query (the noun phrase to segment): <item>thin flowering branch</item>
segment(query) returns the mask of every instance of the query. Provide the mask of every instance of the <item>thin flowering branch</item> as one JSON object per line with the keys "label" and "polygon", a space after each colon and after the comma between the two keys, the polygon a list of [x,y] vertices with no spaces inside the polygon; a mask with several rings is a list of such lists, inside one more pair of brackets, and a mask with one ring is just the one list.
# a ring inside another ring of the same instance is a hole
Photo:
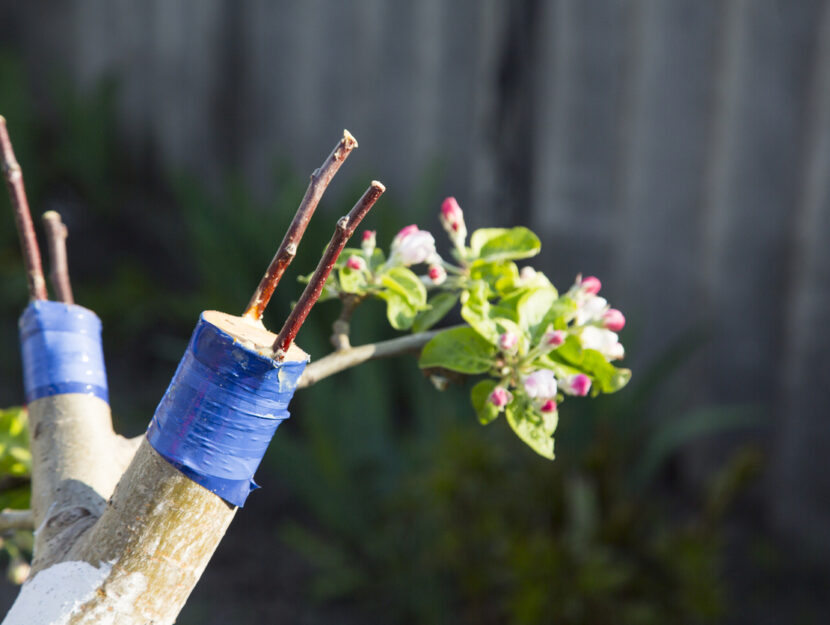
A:
{"label": "thin flowering branch", "polygon": [[0,149],[2,153],[2,164],[21,244],[24,263],[26,268],[29,294],[30,298],[36,300],[44,300],[48,298],[43,272],[40,252],[35,233],[24,185],[22,171],[16,159],[8,132],[5,118],[0,115]]}
{"label": "thin flowering branch", "polygon": [[301,203],[276,253],[254,293],[244,313],[245,317],[260,319],[272,296],[275,289],[286,269],[295,257],[299,243],[328,185],[352,150],[358,146],[356,139],[345,129],[343,137],[320,168],[316,169],[311,176],[311,180]]}
{"label": "thin flowering branch", "polygon": [[48,211],[42,215],[42,219],[46,232],[50,261],[50,279],[56,295],[57,300],[69,304],[73,304],[74,300],[70,281],[67,258],[66,241],[68,231],[61,218],[60,214],[55,211]]}
{"label": "thin flowering branch", "polygon": [[342,305],[340,314],[332,326],[332,333],[330,340],[336,351],[342,351],[350,348],[350,322],[354,312],[365,297],[350,293],[344,293],[340,295]]}
{"label": "thin flowering branch", "polygon": [[297,304],[289,315],[274,344],[273,349],[278,360],[282,359],[288,348],[291,344],[310,311],[319,298],[325,283],[346,243],[352,235],[362,220],[385,190],[384,185],[377,181],[372,181],[370,186],[347,216],[342,217],[338,222],[334,234],[315,271],[303,292]]}
{"label": "thin flowering branch", "polygon": [[459,325],[432,331],[417,333],[385,341],[349,348],[334,352],[308,365],[299,381],[298,388],[304,388],[312,385],[326,378],[342,371],[376,359],[391,357],[419,351],[423,346],[439,333],[446,330],[465,326]]}

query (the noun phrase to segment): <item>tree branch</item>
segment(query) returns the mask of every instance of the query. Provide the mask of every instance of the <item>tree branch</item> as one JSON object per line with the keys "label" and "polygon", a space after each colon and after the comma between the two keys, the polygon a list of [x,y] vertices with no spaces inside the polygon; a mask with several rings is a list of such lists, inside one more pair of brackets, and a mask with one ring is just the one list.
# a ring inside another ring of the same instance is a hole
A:
{"label": "tree branch", "polygon": [[299,381],[297,388],[305,388],[314,384],[325,378],[347,369],[364,363],[371,360],[395,356],[420,350],[430,340],[440,332],[450,328],[418,333],[394,339],[346,349],[334,352],[308,365]]}
{"label": "tree branch", "polygon": [[332,326],[332,334],[330,338],[332,344],[336,351],[341,351],[351,348],[350,339],[350,322],[354,312],[359,305],[363,300],[365,296],[349,293],[344,293],[340,295],[341,303],[341,311],[339,316]]}
{"label": "tree branch", "polygon": [[69,274],[67,258],[66,241],[68,234],[67,227],[63,224],[60,214],[55,211],[48,211],[41,216],[46,231],[50,260],[50,279],[56,295],[57,300],[69,304],[74,304],[74,299]]}
{"label": "tree branch", "polygon": [[2,153],[2,164],[20,240],[24,262],[26,269],[29,293],[30,299],[41,300],[48,299],[42,267],[41,257],[30,212],[23,181],[22,171],[16,159],[6,125],[6,119],[0,115],[0,149]]}
{"label": "tree branch", "polygon": [[0,514],[0,532],[15,530],[34,530],[34,518],[31,510],[19,510],[5,509]]}
{"label": "tree branch", "polygon": [[243,316],[256,319],[261,318],[285,270],[295,256],[300,241],[314,212],[328,185],[352,150],[358,146],[356,139],[345,129],[343,137],[321,167],[314,171],[304,197],[274,257],[254,293],[245,311]]}
{"label": "tree branch", "polygon": [[314,273],[302,294],[297,304],[289,315],[276,340],[273,347],[277,360],[281,360],[304,322],[310,311],[319,298],[325,283],[335,263],[346,243],[352,235],[362,220],[385,190],[384,184],[373,180],[370,186],[347,216],[342,217],[337,223],[335,232]]}

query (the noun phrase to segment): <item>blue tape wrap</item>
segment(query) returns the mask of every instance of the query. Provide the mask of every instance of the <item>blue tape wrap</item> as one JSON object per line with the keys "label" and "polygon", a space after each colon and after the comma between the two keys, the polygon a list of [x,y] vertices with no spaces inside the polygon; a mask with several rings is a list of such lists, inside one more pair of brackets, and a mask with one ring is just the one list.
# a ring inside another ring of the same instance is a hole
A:
{"label": "blue tape wrap", "polygon": [[22,354],[25,397],[27,403],[48,396],[71,393],[90,394],[108,402],[108,392],[101,337],[101,321],[93,312],[80,306],[57,302],[36,300],[28,304],[19,321],[19,334]]}
{"label": "blue tape wrap", "polygon": [[287,407],[307,362],[289,362],[279,363],[240,344],[231,336],[207,321],[202,315],[194,331],[187,349],[168,388],[157,409],[148,429],[147,439],[157,452],[186,476],[236,506],[242,507],[249,493],[258,487],[252,479],[276,430],[282,421],[289,417]]}

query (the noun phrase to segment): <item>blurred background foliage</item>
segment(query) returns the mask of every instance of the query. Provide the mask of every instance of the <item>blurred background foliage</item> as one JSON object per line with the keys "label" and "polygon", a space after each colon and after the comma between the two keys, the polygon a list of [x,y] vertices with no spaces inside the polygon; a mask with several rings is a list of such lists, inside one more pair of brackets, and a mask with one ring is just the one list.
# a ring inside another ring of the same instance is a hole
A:
{"label": "blurred background foliage", "polygon": [[[400,623],[707,623],[728,620],[733,589],[728,576],[730,503],[746,488],[763,460],[754,446],[740,447],[703,488],[690,491],[672,470],[677,451],[711,431],[759,422],[760,412],[752,407],[719,406],[684,414],[683,397],[669,403],[672,376],[704,340],[696,333],[669,350],[648,370],[636,370],[631,385],[616,396],[569,403],[560,420],[555,463],[536,456],[499,423],[481,428],[469,406],[466,390],[455,387],[441,394],[420,376],[414,358],[371,363],[299,393],[292,406],[294,417],[277,435],[258,476],[265,487],[241,515],[179,621],[186,624],[289,619],[301,623],[354,623],[365,620]],[[159,179],[148,164],[130,162],[120,151],[111,108],[117,84],[106,81],[82,96],[57,79],[48,105],[33,100],[16,58],[0,53],[0,110],[7,118],[34,211],[59,210],[69,227],[69,259],[77,301],[101,316],[116,426],[128,435],[142,431],[181,354],[200,309],[241,310],[274,251],[307,183],[285,166],[275,166],[273,193],[267,203],[256,202],[233,172],[223,181],[206,181],[175,171]],[[26,302],[24,276],[6,198],[2,200],[6,226],[0,230],[0,336],[5,354],[1,360],[0,405],[18,404],[22,395],[15,321]],[[366,185],[359,176],[331,191],[264,321],[275,328],[300,292],[294,278],[312,268],[334,225]],[[368,223],[384,244],[413,217],[434,230],[440,165],[423,176],[422,190],[404,200],[388,193]],[[3,476],[24,475],[21,446],[21,411],[2,412]],[[298,341],[314,356],[325,354],[337,304],[324,304],[310,318]],[[353,321],[354,344],[392,337],[380,304],[368,302]],[[757,562],[771,570],[776,558],[759,546]],[[26,502],[7,489],[2,505],[18,508]],[[11,562],[25,553],[25,546],[6,553]],[[636,353],[636,335],[625,342]]]}

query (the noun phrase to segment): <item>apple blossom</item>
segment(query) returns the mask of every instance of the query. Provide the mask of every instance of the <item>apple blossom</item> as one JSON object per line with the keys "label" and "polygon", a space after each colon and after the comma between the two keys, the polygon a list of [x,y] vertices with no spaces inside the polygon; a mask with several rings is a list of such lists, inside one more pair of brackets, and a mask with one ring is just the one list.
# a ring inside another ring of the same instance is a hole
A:
{"label": "apple blossom", "polygon": [[447,276],[447,272],[442,266],[437,264],[429,265],[428,276],[433,285],[440,285],[446,281]]}
{"label": "apple blossom", "polygon": [[512,394],[503,387],[497,385],[488,397],[490,403],[500,410],[512,401]]}
{"label": "apple blossom", "polygon": [[499,347],[504,351],[509,352],[514,351],[518,343],[518,337],[516,333],[509,331],[500,335],[499,340]]}
{"label": "apple blossom", "polygon": [[565,393],[577,396],[586,396],[590,390],[591,386],[591,380],[587,375],[579,373],[561,382],[561,390]]}
{"label": "apple blossom", "polygon": [[618,332],[624,328],[626,321],[622,312],[617,309],[612,308],[605,312],[603,316],[603,321],[605,328],[614,332]]}
{"label": "apple blossom", "polygon": [[610,360],[620,359],[624,357],[624,349],[622,345],[618,340],[618,335],[609,330],[592,326],[587,326],[581,330],[580,336],[582,347],[586,349],[593,349],[599,352]]}
{"label": "apple blossom", "polygon": [[366,263],[364,259],[360,257],[355,255],[351,255],[347,260],[346,265],[348,268],[359,271],[366,269]]}
{"label": "apple blossom", "polygon": [[543,338],[543,346],[550,348],[555,348],[560,346],[564,343],[566,335],[565,331],[559,330],[552,331],[546,332]]}
{"label": "apple blossom", "polygon": [[575,317],[575,324],[582,325],[601,320],[608,309],[608,304],[605,298],[594,295],[588,295],[580,304]]}
{"label": "apple blossom", "polygon": [[557,390],[557,383],[553,371],[546,369],[539,369],[525,377],[523,381],[526,394],[531,398],[536,399],[547,399],[555,397]]}
{"label": "apple blossom", "polygon": [[589,276],[582,279],[580,283],[580,286],[585,293],[592,295],[596,295],[600,291],[601,287],[601,282],[597,277],[593,276]]}
{"label": "apple blossom", "polygon": [[434,238],[429,232],[421,230],[414,224],[402,229],[391,243],[390,261],[408,266],[428,262],[437,257]]}
{"label": "apple blossom", "polygon": [[454,197],[448,197],[442,202],[440,213],[440,220],[442,225],[453,240],[463,244],[467,234],[466,225],[464,220],[463,213],[457,201]]}
{"label": "apple blossom", "polygon": [[547,399],[542,405],[540,409],[542,413],[550,413],[556,411],[557,407],[557,403],[552,399]]}
{"label": "apple blossom", "polygon": [[367,255],[371,255],[374,250],[376,246],[376,231],[372,230],[365,230],[362,235],[361,248]]}

